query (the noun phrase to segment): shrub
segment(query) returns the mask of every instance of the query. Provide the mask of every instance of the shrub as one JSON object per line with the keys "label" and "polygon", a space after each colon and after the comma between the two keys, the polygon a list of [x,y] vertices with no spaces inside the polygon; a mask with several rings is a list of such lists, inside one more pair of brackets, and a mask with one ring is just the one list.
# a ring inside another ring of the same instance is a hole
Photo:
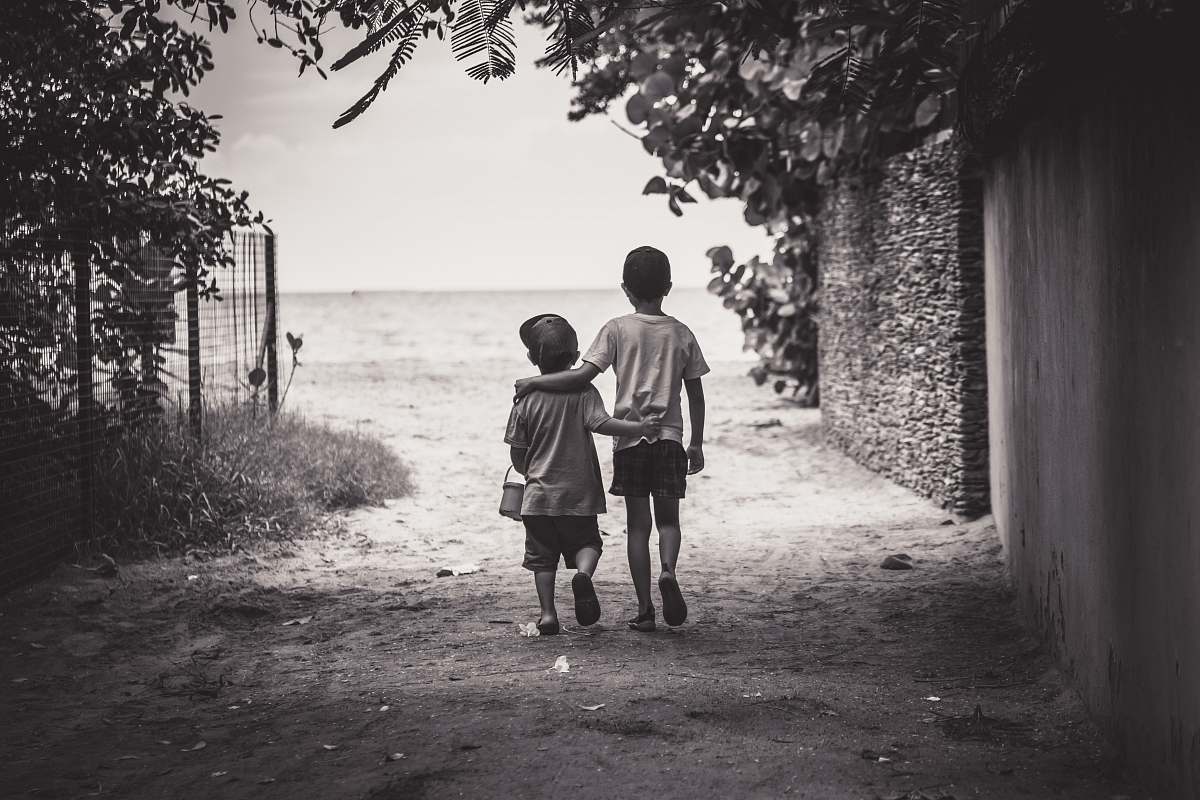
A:
{"label": "shrub", "polygon": [[232,547],[258,540],[292,536],[312,530],[326,512],[382,504],[383,499],[411,493],[410,471],[387,445],[371,435],[334,429],[288,412],[272,418],[248,407],[208,408],[200,441],[191,436],[184,417],[172,415],[162,421],[115,433],[97,455],[94,481],[95,543],[108,551],[138,554],[181,552],[191,548]]}

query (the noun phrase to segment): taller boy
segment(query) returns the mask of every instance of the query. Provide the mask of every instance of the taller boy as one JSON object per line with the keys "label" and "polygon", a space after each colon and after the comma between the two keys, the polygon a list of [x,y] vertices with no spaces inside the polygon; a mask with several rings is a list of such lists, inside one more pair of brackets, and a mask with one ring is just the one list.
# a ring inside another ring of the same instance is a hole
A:
{"label": "taller boy", "polygon": [[[624,261],[622,289],[635,312],[606,322],[576,369],[516,381],[517,398],[535,389],[564,392],[580,390],[611,365],[616,375],[615,418],[636,422],[651,416],[661,416],[661,433],[653,442],[644,436],[614,438],[614,475],[610,494],[626,497],[629,564],[638,599],[638,614],[628,625],[644,633],[655,629],[655,611],[651,597],[651,572],[649,541],[652,526],[657,521],[661,569],[659,583],[665,623],[674,626],[684,623],[688,613],[675,572],[681,545],[679,502],[685,495],[686,475],[698,473],[704,466],[703,439],[705,408],[701,377],[709,371],[694,335],[686,325],[663,312],[661,303],[672,287],[669,261],[663,252],[645,245],[630,252]],[[691,436],[685,453],[681,403],[681,388],[687,390]]]}

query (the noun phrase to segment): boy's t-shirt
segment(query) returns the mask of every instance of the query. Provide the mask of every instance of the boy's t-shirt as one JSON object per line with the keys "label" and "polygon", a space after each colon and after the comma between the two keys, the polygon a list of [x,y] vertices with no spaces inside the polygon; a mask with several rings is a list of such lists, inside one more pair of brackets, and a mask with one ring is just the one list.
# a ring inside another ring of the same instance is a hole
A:
{"label": "boy's t-shirt", "polygon": [[531,392],[512,406],[504,441],[514,447],[528,448],[526,480],[521,510],[522,515],[582,516],[606,513],[606,508],[602,478],[592,434],[604,422],[611,419],[596,388],[590,385],[578,393]]}
{"label": "boy's t-shirt", "polygon": [[[633,313],[609,321],[603,326],[583,359],[603,371],[613,365],[616,378],[616,395],[614,414],[617,419],[639,421],[655,414],[661,415],[661,439],[683,443],[683,421],[680,398],[682,381],[701,377],[710,371],[694,335],[686,325],[673,317]],[[614,437],[614,451],[635,446],[643,437]]]}

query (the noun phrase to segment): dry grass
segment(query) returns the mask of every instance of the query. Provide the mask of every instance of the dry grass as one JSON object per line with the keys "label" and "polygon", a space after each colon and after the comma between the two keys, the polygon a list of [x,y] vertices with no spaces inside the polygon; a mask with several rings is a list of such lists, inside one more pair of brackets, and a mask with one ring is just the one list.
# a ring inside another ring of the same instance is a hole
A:
{"label": "dry grass", "polygon": [[273,418],[247,408],[225,407],[206,410],[203,439],[193,440],[183,420],[174,418],[115,435],[99,457],[94,482],[96,543],[109,552],[140,553],[172,553],[194,548],[229,548],[259,540],[292,536],[309,531],[327,512],[383,503],[384,498],[406,495],[412,490],[409,470],[386,444],[371,435],[334,429],[287,412]]}

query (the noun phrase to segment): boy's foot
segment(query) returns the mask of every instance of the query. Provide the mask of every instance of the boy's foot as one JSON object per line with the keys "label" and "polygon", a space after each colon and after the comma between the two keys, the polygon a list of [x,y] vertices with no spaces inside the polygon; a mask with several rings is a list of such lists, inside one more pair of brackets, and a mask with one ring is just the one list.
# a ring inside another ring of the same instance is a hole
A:
{"label": "boy's foot", "polygon": [[600,605],[590,576],[583,572],[577,572],[572,579],[572,588],[574,596],[574,609],[577,622],[582,626],[588,626],[594,624],[600,619],[601,613]]}
{"label": "boy's foot", "polygon": [[543,616],[537,624],[538,631],[542,636],[558,635],[560,632],[560,625],[559,620],[555,617],[547,617]]}
{"label": "boy's foot", "polygon": [[663,604],[664,621],[671,626],[678,626],[683,624],[687,617],[687,607],[677,581],[673,575],[662,575],[658,581]]}
{"label": "boy's foot", "polygon": [[655,614],[655,610],[652,605],[647,611],[638,614],[638,616],[628,622],[630,629],[641,632],[652,632],[656,630]]}

